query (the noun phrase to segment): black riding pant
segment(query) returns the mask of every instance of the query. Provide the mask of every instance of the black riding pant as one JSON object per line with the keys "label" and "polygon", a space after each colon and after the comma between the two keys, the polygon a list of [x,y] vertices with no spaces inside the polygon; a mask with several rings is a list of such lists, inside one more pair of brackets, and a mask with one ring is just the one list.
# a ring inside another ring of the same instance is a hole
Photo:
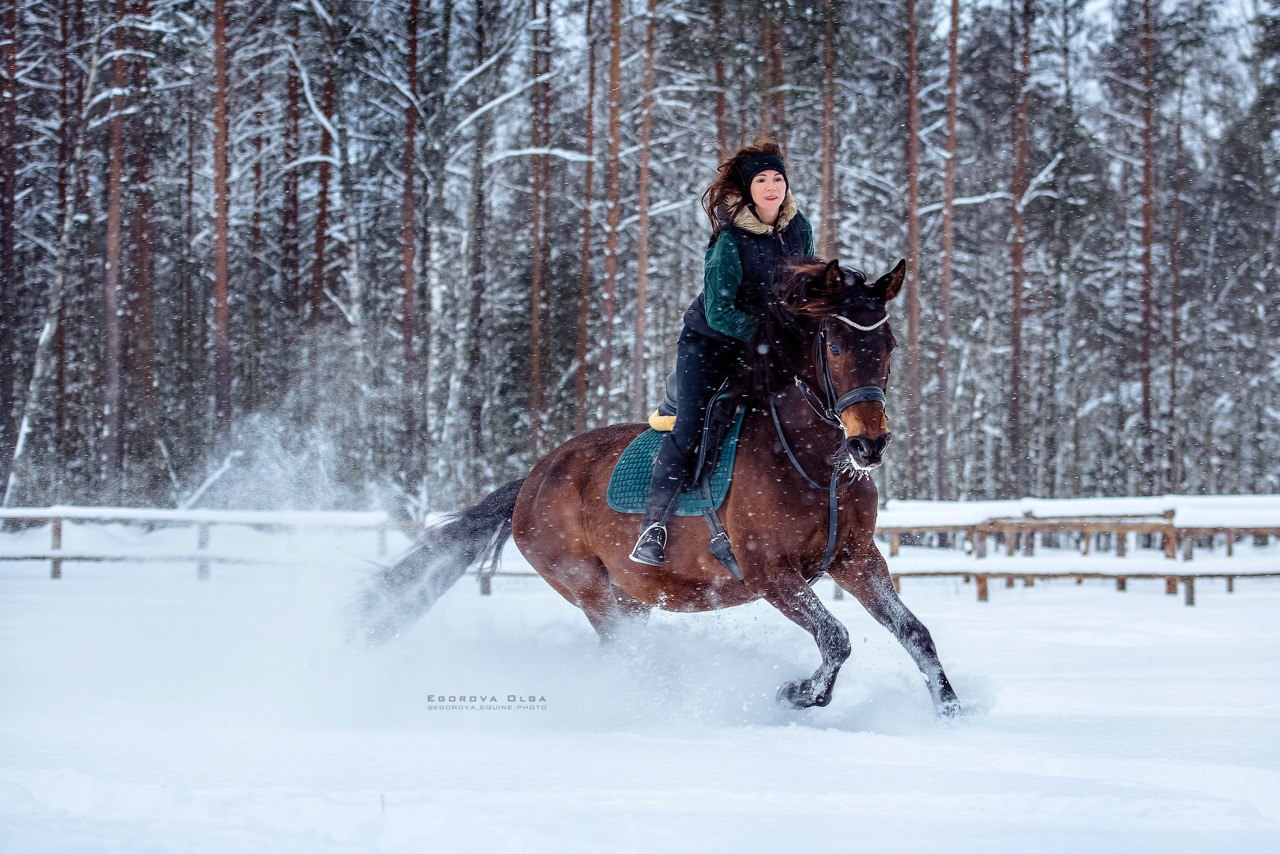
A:
{"label": "black riding pant", "polygon": [[707,405],[726,378],[741,375],[747,371],[745,345],[738,341],[720,341],[685,326],[678,340],[677,351],[676,382],[678,390],[676,403],[677,411],[674,429],[664,437],[655,460],[646,510],[646,523],[665,520],[680,490],[692,476],[697,463],[697,452],[704,424]]}

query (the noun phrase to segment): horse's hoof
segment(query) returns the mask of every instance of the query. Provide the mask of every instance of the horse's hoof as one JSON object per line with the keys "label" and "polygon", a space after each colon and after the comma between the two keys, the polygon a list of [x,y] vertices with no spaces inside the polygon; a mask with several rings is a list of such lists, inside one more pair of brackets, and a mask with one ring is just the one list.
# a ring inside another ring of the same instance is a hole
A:
{"label": "horse's hoof", "polygon": [[778,702],[796,709],[802,709],[814,706],[825,706],[830,702],[831,696],[830,692],[814,697],[812,680],[785,682],[780,688],[777,695]]}
{"label": "horse's hoof", "polygon": [[966,716],[969,711],[958,699],[953,699],[940,703],[937,707],[937,717],[944,719],[957,719]]}

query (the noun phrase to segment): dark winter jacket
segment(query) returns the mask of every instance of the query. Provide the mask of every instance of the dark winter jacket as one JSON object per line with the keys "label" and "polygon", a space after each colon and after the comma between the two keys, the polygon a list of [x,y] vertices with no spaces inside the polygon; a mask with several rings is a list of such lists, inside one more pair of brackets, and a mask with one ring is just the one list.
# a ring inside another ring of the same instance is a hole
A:
{"label": "dark winter jacket", "polygon": [[[705,258],[703,291],[690,306],[684,317],[685,325],[702,334],[723,341],[751,341],[772,288],[778,265],[788,257],[815,254],[811,225],[800,211],[789,189],[784,197],[774,226],[765,225],[755,217],[753,206],[744,207],[708,248]],[[725,201],[730,209],[740,198],[732,194]]]}

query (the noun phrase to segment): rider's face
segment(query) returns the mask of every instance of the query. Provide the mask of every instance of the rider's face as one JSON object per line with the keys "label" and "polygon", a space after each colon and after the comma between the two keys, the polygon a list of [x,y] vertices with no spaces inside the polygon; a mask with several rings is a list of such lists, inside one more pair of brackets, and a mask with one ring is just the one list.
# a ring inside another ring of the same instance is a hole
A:
{"label": "rider's face", "polygon": [[771,211],[779,208],[785,195],[787,187],[785,178],[778,171],[770,169],[761,172],[754,177],[750,186],[752,200],[757,209]]}

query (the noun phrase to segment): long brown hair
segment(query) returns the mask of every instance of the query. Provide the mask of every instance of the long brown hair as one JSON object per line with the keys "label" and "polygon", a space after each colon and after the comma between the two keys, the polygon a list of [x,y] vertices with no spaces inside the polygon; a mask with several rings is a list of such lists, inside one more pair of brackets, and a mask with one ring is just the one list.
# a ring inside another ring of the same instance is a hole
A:
{"label": "long brown hair", "polygon": [[[762,133],[755,138],[754,144],[743,146],[735,153],[723,160],[717,167],[718,175],[702,195],[702,206],[711,224],[712,232],[709,245],[714,244],[724,227],[733,221],[737,214],[751,202],[750,190],[742,182],[738,168],[746,159],[757,154],[766,153],[776,154],[785,161],[780,147],[771,137]],[[731,195],[737,195],[740,199],[729,208],[725,200]]]}

